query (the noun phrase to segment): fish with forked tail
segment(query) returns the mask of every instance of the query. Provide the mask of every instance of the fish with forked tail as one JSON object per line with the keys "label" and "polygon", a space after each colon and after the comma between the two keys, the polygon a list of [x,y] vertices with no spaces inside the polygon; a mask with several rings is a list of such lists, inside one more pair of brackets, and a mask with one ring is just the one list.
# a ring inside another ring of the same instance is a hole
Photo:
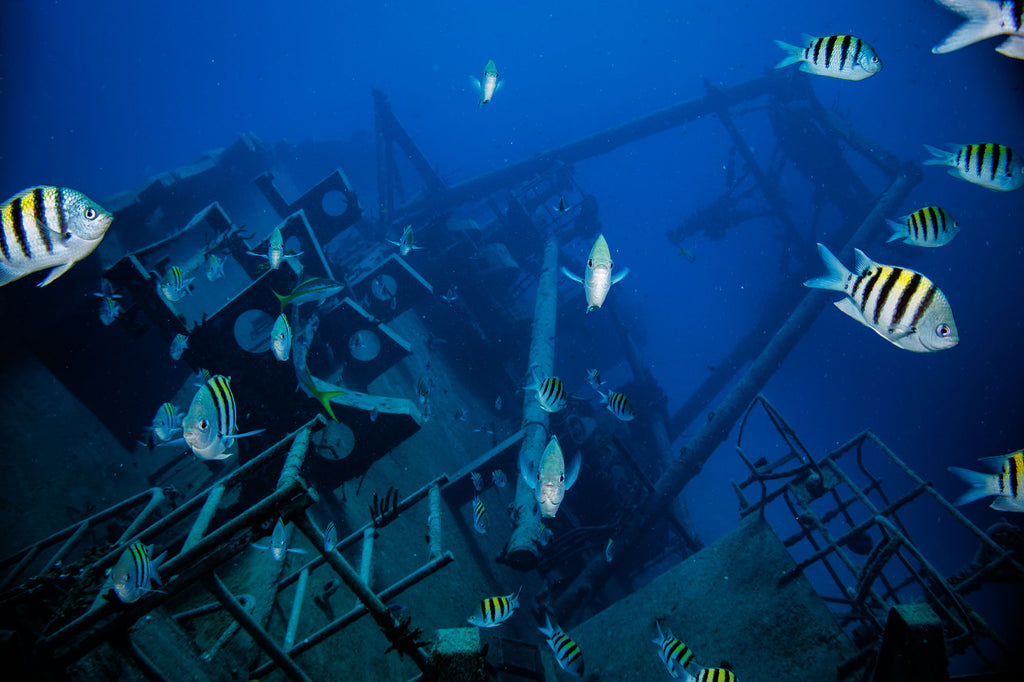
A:
{"label": "fish with forked tail", "polygon": [[584,285],[588,313],[599,309],[604,302],[613,283],[617,283],[627,276],[629,272],[629,268],[624,268],[617,275],[612,275],[613,263],[607,242],[603,235],[598,236],[589,254],[585,272],[582,278],[574,274],[564,267],[561,268],[562,273],[569,278]]}

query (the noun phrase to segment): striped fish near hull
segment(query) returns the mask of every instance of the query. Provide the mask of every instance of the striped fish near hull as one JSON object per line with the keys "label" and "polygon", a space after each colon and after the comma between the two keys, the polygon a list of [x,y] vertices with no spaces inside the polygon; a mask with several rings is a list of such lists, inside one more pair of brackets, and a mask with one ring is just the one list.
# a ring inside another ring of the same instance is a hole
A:
{"label": "striped fish near hull", "polygon": [[941,165],[950,166],[949,174],[994,191],[1012,191],[1024,186],[1024,160],[1007,146],[991,143],[961,145],[951,152],[927,145],[923,146],[934,157],[923,162],[924,165]]}
{"label": "striped fish near hull", "polygon": [[949,471],[957,475],[972,486],[953,503],[958,506],[964,505],[984,497],[997,496],[990,506],[993,509],[1001,511],[1024,512],[1024,451],[1019,450],[1007,455],[983,458],[979,460],[998,473],[981,473],[956,467],[948,467]]}
{"label": "striped fish near hull", "polygon": [[723,668],[705,668],[694,678],[696,682],[736,682],[736,675],[730,670]]}
{"label": "striped fish near hull", "polygon": [[90,254],[100,244],[114,217],[83,194],[73,189],[49,186],[36,186],[22,191],[0,205],[0,287],[33,272],[52,268],[49,274],[38,286],[46,286],[68,270],[76,262]]}
{"label": "striped fish near hull", "polygon": [[546,638],[548,644],[552,650],[559,665],[566,673],[576,677],[582,677],[584,672],[584,661],[582,652],[576,642],[566,635],[562,629],[556,624],[552,625],[549,617],[545,615],[546,626],[538,629]]}
{"label": "striped fish near hull", "polygon": [[126,548],[116,564],[111,570],[110,583],[119,599],[126,603],[132,603],[138,600],[144,592],[151,591],[150,585],[151,581],[160,583],[156,570],[166,555],[166,551],[154,560],[149,559],[154,546],[147,547],[140,541],[136,541]]}
{"label": "striped fish near hull", "polygon": [[828,271],[827,275],[804,282],[805,286],[842,292],[848,297],[834,303],[841,311],[868,327],[898,347],[915,352],[934,352],[954,347],[958,342],[958,333],[949,304],[942,292],[927,278],[912,270],[875,263],[859,249],[855,249],[856,263],[854,272],[849,271],[826,247],[819,243],[818,249]]}
{"label": "striped fish near hull", "polygon": [[968,19],[941,43],[932,48],[932,53],[941,54],[951,52],[992,37],[1003,35],[1011,36],[995,50],[1006,56],[1024,60],[1024,0],[1003,0],[999,2],[991,0],[936,0],[940,5]]}
{"label": "striped fish near hull", "polygon": [[508,619],[519,605],[518,597],[521,591],[521,586],[516,593],[505,596],[486,598],[477,606],[473,613],[467,620],[470,624],[480,627],[496,627]]}
{"label": "striped fish near hull", "polygon": [[263,429],[242,434],[235,434],[237,414],[235,402],[230,386],[230,378],[222,375],[214,375],[198,389],[183,420],[184,440],[199,458],[209,460],[217,460],[229,458],[234,453],[228,452],[235,439],[260,433]]}
{"label": "striped fish near hull", "polygon": [[775,40],[776,45],[787,52],[787,56],[778,62],[774,68],[782,68],[801,61],[800,71],[852,81],[862,80],[881,71],[884,66],[874,49],[865,41],[855,36],[845,35],[835,35],[820,37],[811,36],[804,34],[802,47]]}
{"label": "striped fish near hull", "polygon": [[656,621],[658,632],[658,637],[651,641],[658,647],[659,656],[667,668],[670,675],[674,678],[678,678],[682,675],[691,680],[686,667],[693,661],[694,655],[689,647],[673,636],[671,631],[663,632],[660,626],[660,622]]}
{"label": "striped fish near hull", "polygon": [[929,206],[902,217],[899,222],[891,220],[887,221],[894,233],[887,241],[891,242],[902,239],[904,243],[924,247],[938,247],[948,244],[959,232],[960,226],[950,213],[941,207]]}

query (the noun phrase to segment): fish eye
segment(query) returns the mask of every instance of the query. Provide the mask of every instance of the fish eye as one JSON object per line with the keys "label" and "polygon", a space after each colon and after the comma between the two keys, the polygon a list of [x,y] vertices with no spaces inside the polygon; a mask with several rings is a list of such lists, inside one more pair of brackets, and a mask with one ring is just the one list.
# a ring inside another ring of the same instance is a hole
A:
{"label": "fish eye", "polygon": [[588,267],[592,267],[593,265],[593,261],[592,259],[588,259]]}
{"label": "fish eye", "polygon": [[199,427],[200,429],[206,431],[209,425],[209,421],[205,419],[204,419],[199,422]]}
{"label": "fish eye", "polygon": [[948,324],[942,323],[937,326],[936,330],[936,334],[940,337],[944,338],[950,335],[952,331]]}
{"label": "fish eye", "polygon": [[560,474],[559,479],[559,483],[564,482],[564,474]]}
{"label": "fish eye", "polygon": [[539,472],[538,472],[537,476],[537,480],[539,481],[541,480],[541,476]]}
{"label": "fish eye", "polygon": [[97,216],[96,210],[91,207],[87,207],[84,212],[84,217],[88,220],[94,220]]}

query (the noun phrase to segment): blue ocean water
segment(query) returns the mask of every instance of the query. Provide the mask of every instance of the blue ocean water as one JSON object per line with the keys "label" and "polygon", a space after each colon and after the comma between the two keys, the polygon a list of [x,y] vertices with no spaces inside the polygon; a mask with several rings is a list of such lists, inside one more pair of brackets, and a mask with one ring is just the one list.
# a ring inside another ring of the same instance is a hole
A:
{"label": "blue ocean water", "polygon": [[[536,2],[512,3],[268,3],[6,2],[0,23],[2,116],[0,192],[5,197],[35,183],[76,187],[98,201],[252,131],[265,140],[373,136],[372,87],[386,92],[399,119],[440,174],[452,184],[705,93],[705,83],[731,86],[760,75],[783,57],[773,39],[796,43],[802,34],[854,33],[870,41],[886,65],[880,74],[858,83],[806,75],[821,102],[882,147],[911,162],[928,158],[921,145],[996,141],[1024,151],[1024,62],[996,54],[997,38],[944,56],[929,49],[961,22],[957,16],[926,0],[873,0],[856,3]],[[764,389],[817,454],[870,426],[921,475],[953,498],[963,485],[945,467],[974,467],[977,459],[1024,447],[1021,293],[1024,289],[1024,190],[998,194],[952,178],[940,167],[929,167],[898,216],[937,202],[956,213],[964,230],[949,246],[913,256],[913,266],[930,276],[949,297],[960,332],[960,346],[947,352],[917,355],[900,350],[831,308],[824,312]],[[802,239],[782,241],[767,218],[749,221],[715,242],[701,235],[686,242],[697,261],[682,259],[664,234],[723,189],[730,142],[717,120],[698,121],[577,165],[577,181],[600,202],[600,218],[618,265],[631,267],[631,276],[614,290],[645,330],[643,350],[674,411],[749,327],[770,294],[821,272],[813,241],[830,242],[829,213],[812,235],[813,187],[791,170],[780,180]],[[736,525],[736,503],[728,481],[745,475],[728,441],[684,492],[702,538],[713,539]],[[481,108],[469,80],[493,58],[505,83],[490,104]],[[768,129],[753,115],[743,132],[765,167],[775,143]],[[899,263],[914,247],[879,242],[860,246],[880,262]],[[973,547],[948,547],[939,525],[917,537],[937,553],[970,553]],[[979,501],[965,510],[983,528],[1001,516]],[[365,206],[375,206],[371,173],[357,189]],[[876,194],[886,186],[880,175],[867,171],[864,179]],[[777,264],[786,252],[794,266],[786,273]]]}

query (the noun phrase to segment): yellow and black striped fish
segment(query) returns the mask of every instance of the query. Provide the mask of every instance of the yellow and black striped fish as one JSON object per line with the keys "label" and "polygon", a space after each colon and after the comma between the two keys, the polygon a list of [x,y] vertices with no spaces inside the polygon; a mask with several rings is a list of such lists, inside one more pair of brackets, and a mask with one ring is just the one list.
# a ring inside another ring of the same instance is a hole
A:
{"label": "yellow and black striped fish", "polygon": [[0,287],[30,273],[51,268],[50,274],[37,286],[46,286],[64,273],[76,262],[89,254],[99,245],[114,217],[83,194],[73,189],[49,186],[38,186],[26,189],[5,201],[0,208]]}
{"label": "yellow and black striped fish", "polygon": [[956,467],[951,467],[947,469],[960,477],[970,485],[969,489],[956,500],[955,505],[963,505],[984,497],[995,495],[998,497],[989,507],[1001,511],[1024,512],[1024,451],[1019,451],[1006,455],[979,459],[998,473],[989,474],[976,472]]}
{"label": "yellow and black striped fish", "polygon": [[891,242],[901,239],[907,244],[925,247],[939,247],[947,244],[958,234],[960,227],[958,223],[949,212],[938,206],[929,206],[902,217],[899,222],[892,220],[887,221],[894,233],[887,241]]}
{"label": "yellow and black striped fish", "polygon": [[626,395],[615,391],[610,391],[607,395],[602,392],[598,391],[601,396],[602,404],[605,404],[615,417],[623,421],[632,421],[636,416],[636,411]]}
{"label": "yellow and black striped fish", "polygon": [[561,668],[570,675],[577,677],[582,677],[584,672],[584,661],[582,652],[576,642],[566,635],[562,629],[556,624],[552,625],[549,617],[545,614],[546,626],[538,629],[547,638],[547,642],[554,653],[556,660]]}
{"label": "yellow and black striped fish", "polygon": [[929,145],[923,145],[934,158],[923,161],[923,165],[943,165],[951,167],[948,173],[953,176],[995,191],[1012,191],[1024,186],[1024,160],[1010,148],[1001,144],[986,143],[961,145],[949,152]]}
{"label": "yellow and black striped fish", "polygon": [[558,377],[550,376],[541,381],[535,370],[534,373],[534,383],[527,387],[528,389],[532,388],[536,390],[537,399],[542,409],[550,413],[554,413],[559,411],[565,407],[567,403],[567,394],[563,383]]}
{"label": "yellow and black striped fish", "polygon": [[186,276],[179,266],[171,266],[165,275],[159,286],[161,294],[170,302],[175,302],[181,300],[185,295],[189,293],[188,287],[195,278]]}
{"label": "yellow and black striped fish", "polygon": [[230,386],[230,378],[222,375],[214,375],[198,389],[183,420],[184,439],[197,456],[205,460],[225,459],[231,456],[229,449],[235,439],[260,433],[262,429],[241,434],[235,434],[237,414],[235,401]]}
{"label": "yellow and black striped fish", "polygon": [[669,673],[673,678],[677,678],[681,675],[690,675],[686,669],[693,660],[694,654],[686,645],[672,635],[671,631],[663,632],[660,626],[660,622],[656,621],[658,632],[658,637],[652,641],[659,649],[659,656],[666,666]]}
{"label": "yellow and black striped fish", "polygon": [[843,292],[848,296],[835,304],[841,311],[870,328],[895,345],[914,352],[934,352],[954,347],[958,342],[958,333],[949,304],[943,293],[926,277],[910,269],[877,264],[857,248],[855,271],[851,272],[820,242],[817,246],[828,272],[823,276],[806,281],[804,286]]}
{"label": "yellow and black striped fish", "polygon": [[473,499],[473,509],[474,527],[476,531],[482,534],[486,534],[488,530],[488,521],[487,512],[485,507],[476,495]]}
{"label": "yellow and black striped fish", "polygon": [[151,591],[150,586],[151,581],[160,582],[156,569],[166,555],[166,552],[154,560],[149,559],[153,546],[148,548],[140,541],[136,541],[126,548],[111,571],[111,584],[121,602],[130,603],[137,601],[143,592]]}
{"label": "yellow and black striped fish", "polygon": [[882,70],[883,64],[873,48],[865,41],[855,36],[847,35],[835,35],[820,37],[805,35],[803,37],[803,46],[795,46],[776,39],[775,44],[786,52],[787,56],[777,63],[775,69],[782,68],[801,61],[800,70],[813,74],[854,81],[862,80]]}
{"label": "yellow and black striped fish", "polygon": [[730,670],[723,668],[705,668],[695,677],[695,682],[736,682],[736,675]]}
{"label": "yellow and black striped fish", "polygon": [[479,627],[494,627],[499,625],[509,618],[519,605],[518,597],[521,591],[521,586],[515,594],[499,597],[490,597],[483,600],[476,608],[471,616],[467,619],[469,623]]}

